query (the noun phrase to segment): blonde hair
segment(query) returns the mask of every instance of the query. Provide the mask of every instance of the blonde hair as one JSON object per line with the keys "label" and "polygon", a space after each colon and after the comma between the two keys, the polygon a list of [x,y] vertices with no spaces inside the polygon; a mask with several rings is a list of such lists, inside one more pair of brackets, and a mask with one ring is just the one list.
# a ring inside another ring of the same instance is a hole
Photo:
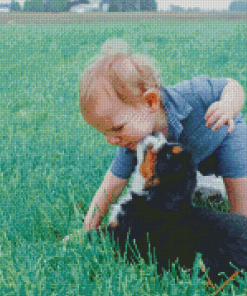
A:
{"label": "blonde hair", "polygon": [[147,55],[133,54],[129,45],[121,39],[117,38],[113,38],[106,41],[102,46],[99,54],[90,59],[81,77],[79,89],[79,103],[83,114],[86,109],[87,103],[92,96],[90,88],[94,82],[97,82],[98,77],[102,77],[106,79],[116,93],[118,98],[124,102],[129,104],[134,103],[140,95],[150,88],[157,88],[160,92],[161,84],[161,79],[160,70],[155,59]]}

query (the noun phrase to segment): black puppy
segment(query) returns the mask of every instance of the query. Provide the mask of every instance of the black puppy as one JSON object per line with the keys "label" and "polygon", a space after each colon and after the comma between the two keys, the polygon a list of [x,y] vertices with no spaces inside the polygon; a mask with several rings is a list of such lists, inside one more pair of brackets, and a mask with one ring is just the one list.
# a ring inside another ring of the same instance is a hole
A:
{"label": "black puppy", "polygon": [[[169,268],[169,261],[174,262],[178,257],[180,265],[188,268],[192,268],[197,252],[201,253],[206,268],[210,268],[209,275],[214,282],[219,283],[220,279],[217,273],[224,272],[230,277],[235,270],[228,262],[232,262],[238,268],[247,270],[247,219],[240,215],[232,213],[224,213],[204,208],[192,207],[192,197],[196,184],[196,170],[190,154],[177,144],[168,143],[160,132],[146,137],[138,146],[137,151],[138,163],[131,189],[127,195],[120,199],[118,203],[111,208],[110,223],[106,230],[118,241],[122,254],[125,250],[126,239],[129,234],[129,243],[133,246],[134,241],[142,257],[148,262],[148,251],[150,242],[151,252],[154,247],[159,271]],[[131,259],[131,252],[128,250],[127,256]],[[147,234],[149,234],[149,243],[147,243]]]}

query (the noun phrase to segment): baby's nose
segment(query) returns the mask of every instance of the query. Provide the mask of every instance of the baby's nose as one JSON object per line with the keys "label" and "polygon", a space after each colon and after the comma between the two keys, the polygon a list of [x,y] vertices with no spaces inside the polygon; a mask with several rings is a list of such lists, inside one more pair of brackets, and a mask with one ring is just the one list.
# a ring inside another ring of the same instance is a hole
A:
{"label": "baby's nose", "polygon": [[117,145],[121,143],[121,142],[120,138],[116,137],[106,137],[107,142],[113,145]]}

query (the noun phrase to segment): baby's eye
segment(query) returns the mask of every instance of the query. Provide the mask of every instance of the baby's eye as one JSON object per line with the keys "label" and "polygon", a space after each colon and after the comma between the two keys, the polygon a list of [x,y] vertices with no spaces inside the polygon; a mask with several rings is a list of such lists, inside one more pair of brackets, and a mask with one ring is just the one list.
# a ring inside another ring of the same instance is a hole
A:
{"label": "baby's eye", "polygon": [[112,130],[112,131],[117,132],[122,130],[123,126],[124,125],[118,127],[114,127]]}

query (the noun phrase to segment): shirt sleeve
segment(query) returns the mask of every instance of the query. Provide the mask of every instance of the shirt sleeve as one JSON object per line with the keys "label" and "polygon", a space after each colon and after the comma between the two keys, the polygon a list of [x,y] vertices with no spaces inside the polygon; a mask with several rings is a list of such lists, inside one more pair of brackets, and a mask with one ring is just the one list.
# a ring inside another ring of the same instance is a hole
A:
{"label": "shirt sleeve", "polygon": [[224,87],[228,84],[227,78],[210,78],[204,74],[199,76],[195,77],[188,81],[185,81],[176,86],[176,91],[178,90],[182,97],[192,108],[187,118],[182,121],[183,129],[180,135],[179,140],[192,154],[194,162],[197,164],[214,152],[222,143],[228,132],[228,127],[224,125],[216,131],[212,131],[212,129],[205,126],[205,113],[211,104],[219,100]]}
{"label": "shirt sleeve", "polygon": [[129,178],[135,169],[137,162],[136,152],[132,150],[125,148],[123,148],[119,147],[114,158],[110,167],[111,173],[118,178],[127,179]]}
{"label": "shirt sleeve", "polygon": [[206,107],[208,107],[214,102],[220,100],[220,97],[222,92],[224,88],[228,83],[227,79],[225,78],[211,78],[206,75],[200,75],[191,79],[191,88],[193,92],[197,97],[198,95]]}

